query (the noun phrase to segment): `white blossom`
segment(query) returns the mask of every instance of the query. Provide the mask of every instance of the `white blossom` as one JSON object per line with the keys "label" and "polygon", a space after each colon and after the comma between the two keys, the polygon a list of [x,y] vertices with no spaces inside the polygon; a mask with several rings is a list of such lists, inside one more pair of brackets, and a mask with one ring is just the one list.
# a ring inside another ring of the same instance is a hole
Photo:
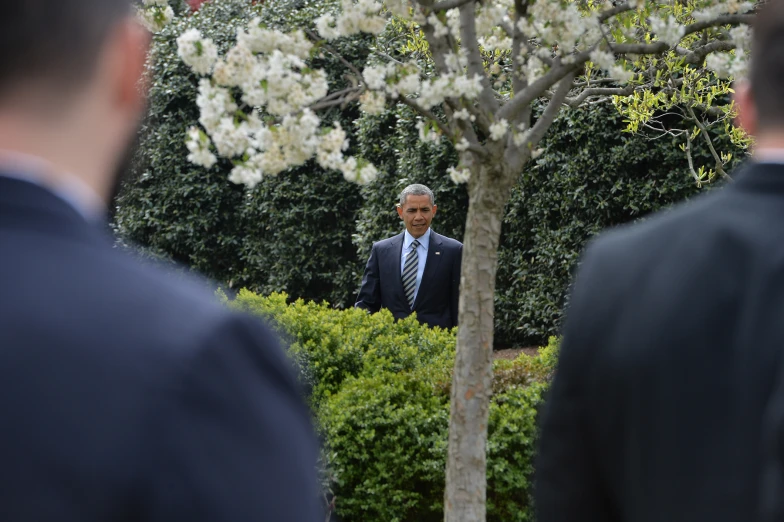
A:
{"label": "white blossom", "polygon": [[590,53],[590,60],[598,67],[603,70],[607,71],[615,65],[615,56],[610,52],[597,49]]}
{"label": "white blossom", "polygon": [[463,152],[469,149],[470,145],[469,141],[464,137],[462,139],[455,144],[455,149],[459,152]]}
{"label": "white blossom", "polygon": [[386,104],[386,99],[383,93],[376,91],[367,90],[359,97],[360,105],[360,109],[364,112],[371,115],[376,115],[380,114],[384,111]]}
{"label": "white blossom", "polygon": [[302,30],[298,30],[288,33],[273,29],[269,29],[261,27],[261,18],[255,18],[248,24],[248,31],[238,30],[237,37],[237,43],[245,46],[253,52],[257,53],[270,54],[276,50],[304,59],[308,58],[313,45],[307,38]]}
{"label": "white blossom", "polygon": [[454,73],[459,73],[463,71],[467,66],[468,60],[467,54],[467,50],[461,47],[458,51],[458,53],[448,52],[444,57],[445,62],[450,71]]}
{"label": "white blossom", "polygon": [[436,14],[437,13],[431,13],[427,18],[427,23],[433,27],[434,35],[437,39],[448,35],[450,31],[448,26],[441,22]]}
{"label": "white blossom", "polygon": [[324,39],[331,40],[343,36],[350,36],[361,32],[373,34],[380,34],[386,26],[386,18],[381,15],[382,4],[375,0],[359,0],[355,3],[351,0],[342,0],[342,8],[339,15],[325,14],[316,19],[316,26],[319,33]]}
{"label": "white blossom", "polygon": [[441,140],[441,134],[437,131],[433,129],[431,123],[426,123],[421,120],[416,123],[416,127],[418,131],[420,141],[424,142],[437,143]]}
{"label": "white blossom", "polygon": [[337,18],[331,13],[326,13],[315,19],[315,24],[319,35],[328,40],[336,39],[340,36],[340,32],[336,26],[337,22]]}
{"label": "white blossom", "polygon": [[501,22],[511,23],[508,13],[508,8],[493,2],[484,2],[478,10],[475,20],[476,33],[479,38],[484,38],[490,36],[498,27]]}
{"label": "white blossom", "polygon": [[191,163],[209,168],[213,166],[217,160],[216,156],[210,151],[210,141],[209,137],[196,127],[191,127],[188,131],[188,138],[186,142],[186,146],[190,153],[187,158]]}
{"label": "white blossom", "polygon": [[452,181],[456,184],[462,184],[466,183],[470,180],[471,174],[470,170],[466,168],[460,168],[450,167],[447,171]]}
{"label": "white blossom", "polygon": [[671,15],[665,19],[659,17],[653,16],[650,19],[651,30],[656,34],[659,40],[670,46],[674,46],[678,44],[684,35],[685,27],[681,24]]}
{"label": "white blossom", "polygon": [[506,134],[509,128],[509,124],[506,119],[502,119],[498,121],[491,124],[489,128],[490,132],[490,139],[496,141],[501,140]]}
{"label": "white blossom", "polygon": [[230,173],[229,178],[230,181],[236,184],[244,184],[247,188],[252,189],[262,180],[262,171],[256,164],[256,158],[254,157],[245,162],[239,163],[234,167]]}
{"label": "white blossom", "polygon": [[227,88],[219,87],[214,87],[209,79],[200,79],[197,100],[197,105],[200,109],[200,122],[205,129],[210,133],[216,129],[223,118],[235,112],[238,108]]}
{"label": "white blossom", "polygon": [[362,75],[368,87],[374,90],[382,90],[386,88],[386,80],[387,76],[393,74],[395,69],[393,64],[385,64],[387,65],[373,66],[368,66],[362,71]]}
{"label": "white blossom", "polygon": [[728,78],[730,75],[730,70],[732,63],[732,58],[729,54],[723,53],[712,53],[707,56],[706,61],[706,66],[710,69],[720,78]]}
{"label": "white blossom", "polygon": [[410,13],[411,5],[409,0],[386,0],[385,5],[390,12],[394,15],[400,18],[406,19],[410,19]]}
{"label": "white blossom", "polygon": [[458,120],[464,120],[475,121],[475,116],[469,113],[469,112],[465,107],[453,113],[453,117]]}
{"label": "white blossom", "polygon": [[[513,132],[513,142],[515,146],[520,147],[526,144],[530,137],[530,130],[525,130],[524,128],[520,128],[521,132]],[[525,126],[520,126],[523,127]]]}
{"label": "white blossom", "polygon": [[747,25],[740,25],[729,30],[731,39],[734,42],[739,53],[744,53],[750,50],[752,32],[750,27]]}
{"label": "white blossom", "polygon": [[189,29],[181,34],[177,39],[177,50],[178,56],[198,74],[204,75],[209,74],[218,57],[217,48],[211,39],[202,37],[201,33],[196,29]]}
{"label": "white blossom", "polygon": [[166,1],[144,5],[146,6],[137,10],[137,18],[144,27],[151,32],[155,33],[160,31],[170,23],[174,17],[174,12],[172,8]]}
{"label": "white blossom", "polygon": [[318,164],[326,169],[341,170],[344,163],[343,151],[347,149],[349,144],[346,138],[346,134],[338,122],[334,122],[334,128],[324,135],[322,137],[317,147],[316,158]]}
{"label": "white blossom", "polygon": [[229,158],[242,155],[250,145],[250,138],[247,123],[235,124],[234,118],[228,117],[224,117],[212,133],[211,136],[219,154],[224,157]]}
{"label": "white blossom", "polygon": [[620,83],[625,84],[632,80],[634,76],[634,72],[626,69],[625,67],[619,64],[615,64],[608,71],[609,75]]}

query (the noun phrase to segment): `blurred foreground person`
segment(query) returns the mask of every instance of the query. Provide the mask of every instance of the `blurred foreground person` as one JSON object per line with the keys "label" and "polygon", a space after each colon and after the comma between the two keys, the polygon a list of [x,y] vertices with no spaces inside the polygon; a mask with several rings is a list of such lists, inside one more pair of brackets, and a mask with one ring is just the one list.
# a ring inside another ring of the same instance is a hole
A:
{"label": "blurred foreground person", "polygon": [[[764,419],[777,381],[784,348],[784,72],[784,0],[772,0],[763,5],[756,18],[749,82],[735,88],[739,122],[757,140],[751,160],[733,175],[736,182],[640,224],[610,232],[587,248],[578,274],[565,325],[560,363],[543,416],[536,476],[537,522],[654,522],[748,522],[760,519],[764,471],[770,458]],[[773,494],[784,501],[784,488]]]}
{"label": "blurred foreground person", "polygon": [[0,461],[0,519],[4,522],[181,521],[272,522],[321,520],[315,471],[317,448],[309,417],[282,351],[271,333],[251,318],[233,314],[218,305],[202,287],[142,266],[118,252],[101,230],[117,167],[134,135],[143,109],[143,96],[138,89],[150,36],[134,22],[129,0],[28,0],[4,3],[0,25],[0,123]]}

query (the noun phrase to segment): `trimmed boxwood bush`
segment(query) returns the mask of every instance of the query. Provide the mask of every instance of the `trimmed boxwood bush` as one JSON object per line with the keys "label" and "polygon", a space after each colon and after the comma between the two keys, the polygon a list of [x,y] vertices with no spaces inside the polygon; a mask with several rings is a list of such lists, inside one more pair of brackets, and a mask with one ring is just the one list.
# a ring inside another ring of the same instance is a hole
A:
{"label": "trimmed boxwood bush", "polygon": [[[234,308],[265,317],[290,344],[290,352],[304,379],[312,388],[310,402],[324,441],[325,486],[333,497],[337,515],[347,522],[437,521],[442,519],[450,391],[455,342],[455,332],[424,327],[413,318],[396,322],[387,311],[370,315],[361,310],[334,310],[323,304],[298,300],[289,305],[284,294],[263,297],[244,290],[229,304]],[[488,451],[488,521],[532,521],[531,485],[536,435],[536,415],[557,360],[557,343],[555,339],[535,357],[523,355],[514,360],[499,360],[494,363],[494,388],[490,412]]]}

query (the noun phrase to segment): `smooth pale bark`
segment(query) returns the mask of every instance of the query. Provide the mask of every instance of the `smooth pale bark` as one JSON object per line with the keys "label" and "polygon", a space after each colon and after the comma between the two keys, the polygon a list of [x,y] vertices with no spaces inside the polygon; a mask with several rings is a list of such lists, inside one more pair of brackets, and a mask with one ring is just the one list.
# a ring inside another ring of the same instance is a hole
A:
{"label": "smooth pale bark", "polygon": [[486,509],[486,459],[487,427],[492,386],[492,354],[494,327],[494,298],[498,251],[503,213],[515,177],[498,165],[504,163],[499,159],[496,167],[478,166],[469,183],[469,206],[463,248],[457,350],[451,392],[451,410],[445,496],[445,522],[484,522]]}

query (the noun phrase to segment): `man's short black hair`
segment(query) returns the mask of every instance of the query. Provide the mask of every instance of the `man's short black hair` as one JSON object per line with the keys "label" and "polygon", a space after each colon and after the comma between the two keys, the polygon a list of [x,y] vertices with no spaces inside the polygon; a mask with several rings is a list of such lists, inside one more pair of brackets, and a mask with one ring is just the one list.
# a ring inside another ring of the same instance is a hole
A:
{"label": "man's short black hair", "polygon": [[784,128],[784,97],[782,93],[784,89],[784,0],[768,0],[762,4],[754,19],[753,28],[751,58],[749,78],[751,90],[758,108],[758,124],[761,129]]}
{"label": "man's short black hair", "polygon": [[78,85],[80,80],[91,73],[105,38],[112,25],[131,13],[132,0],[8,0],[0,3],[0,73],[0,100],[10,88],[23,82],[42,81],[65,91]]}

